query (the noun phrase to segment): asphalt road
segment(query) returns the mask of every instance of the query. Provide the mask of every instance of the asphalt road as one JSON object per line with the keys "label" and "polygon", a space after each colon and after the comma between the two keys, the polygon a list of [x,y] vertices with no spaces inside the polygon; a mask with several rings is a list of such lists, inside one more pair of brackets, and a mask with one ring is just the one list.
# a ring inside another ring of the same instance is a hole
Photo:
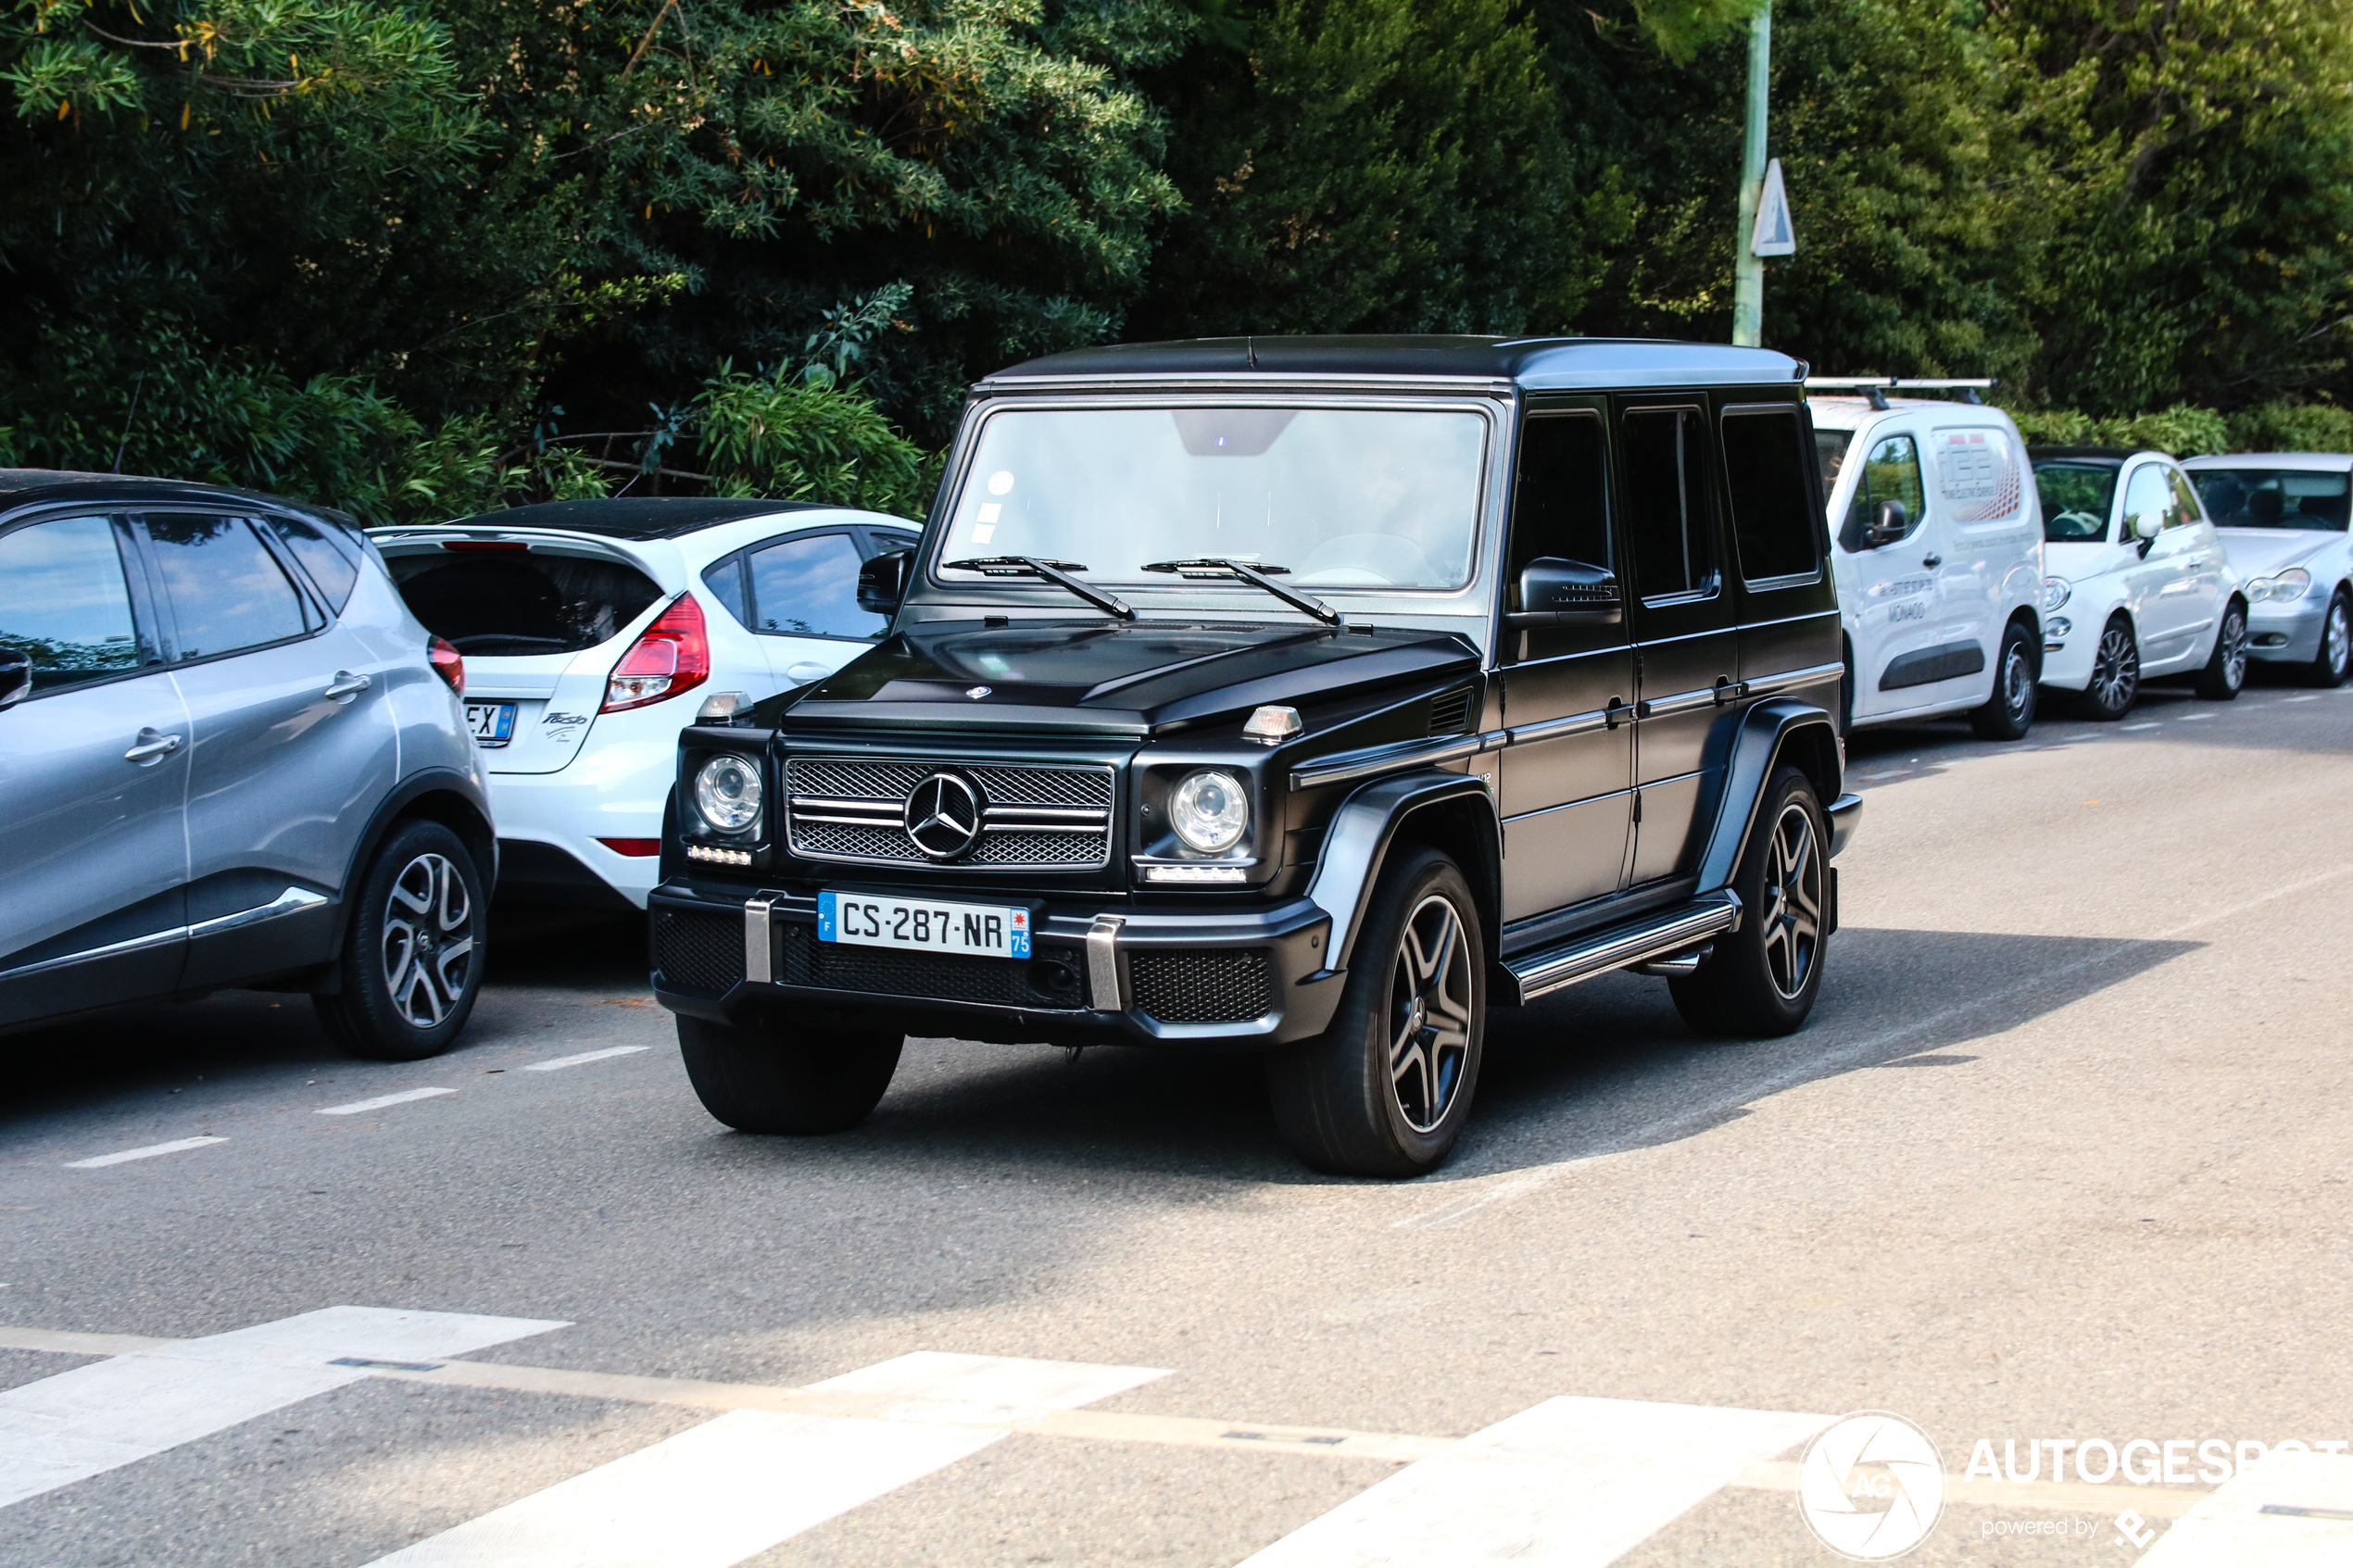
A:
{"label": "asphalt road", "polygon": [[[2055,721],[2005,748],[1947,724],[1856,736],[1850,772],[1869,804],[1842,868],[1843,925],[1811,1026],[1785,1041],[1727,1044],[1685,1030],[1658,983],[1620,974],[1495,1019],[1475,1125],[1441,1173],[1397,1185],[1315,1177],[1286,1157],[1249,1060],[916,1041],[870,1124],[824,1141],[762,1139],[723,1131],[695,1103],[628,928],[557,921],[507,930],[463,1047],[409,1067],[338,1057],[298,999],[234,994],[2,1041],[13,1081],[0,1126],[0,1564],[463,1563],[1164,1564],[1441,1562],[1828,1564],[1792,1489],[1806,1436],[1848,1411],[1893,1411],[1934,1439],[1947,1480],[1940,1522],[1907,1562],[2353,1562],[2345,1477],[2088,1483],[2033,1441],[2353,1439],[2347,938],[2353,922],[2353,696],[2260,684],[2229,706],[2157,689],[2123,725]],[[2044,1461],[2033,1482],[1965,1474],[1980,1441]],[[2261,1500],[2299,1509],[2192,1530],[2207,1514]],[[200,1136],[220,1141],[109,1165],[76,1161]],[[414,1090],[448,1090],[339,1115],[320,1112]],[[1936,1488],[1889,1465],[1911,1508]]]}

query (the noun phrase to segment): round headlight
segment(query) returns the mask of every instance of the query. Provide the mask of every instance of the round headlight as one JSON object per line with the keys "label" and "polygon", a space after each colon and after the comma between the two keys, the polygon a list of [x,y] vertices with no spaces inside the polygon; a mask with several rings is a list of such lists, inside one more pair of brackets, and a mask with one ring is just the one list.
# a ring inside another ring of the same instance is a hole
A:
{"label": "round headlight", "polygon": [[752,759],[737,755],[722,755],[707,759],[697,774],[694,786],[694,801],[698,813],[712,828],[723,833],[736,834],[759,822],[763,790],[758,766]]}
{"label": "round headlight", "polygon": [[2042,608],[2046,612],[2058,609],[2068,602],[2071,596],[2071,585],[2067,580],[2054,576],[2045,576],[2043,584]]}
{"label": "round headlight", "polygon": [[1204,854],[1221,854],[1239,842],[1249,827],[1250,809],[1244,783],[1232,773],[1217,770],[1204,770],[1185,776],[1171,796],[1168,810],[1170,823],[1180,838],[1191,848]]}

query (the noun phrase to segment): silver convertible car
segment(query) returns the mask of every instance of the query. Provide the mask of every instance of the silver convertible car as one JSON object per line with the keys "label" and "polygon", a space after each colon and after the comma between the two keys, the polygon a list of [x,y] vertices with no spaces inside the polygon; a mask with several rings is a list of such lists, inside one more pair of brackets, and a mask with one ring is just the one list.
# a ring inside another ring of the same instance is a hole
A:
{"label": "silver convertible car", "polygon": [[2353,514],[2353,455],[2289,453],[2202,457],[2183,462],[2244,582],[2248,608],[2248,655],[2253,659],[2294,668],[2310,684],[2330,689],[2343,684],[2353,663],[2353,533],[2348,533],[2348,516]]}

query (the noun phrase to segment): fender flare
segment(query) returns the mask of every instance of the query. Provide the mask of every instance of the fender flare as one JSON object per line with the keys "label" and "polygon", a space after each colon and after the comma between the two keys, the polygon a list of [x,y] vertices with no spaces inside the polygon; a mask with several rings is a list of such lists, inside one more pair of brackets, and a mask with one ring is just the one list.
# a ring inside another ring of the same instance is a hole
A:
{"label": "fender flare", "polygon": [[[1832,715],[1811,704],[1785,698],[1756,703],[1746,711],[1731,741],[1713,822],[1698,863],[1698,890],[1705,893],[1730,884],[1750,841],[1763,793],[1783,758],[1795,745],[1818,748],[1807,770],[1827,812],[1843,799],[1843,758]],[[1829,758],[1829,779],[1820,778],[1823,757]]]}
{"label": "fender flare", "polygon": [[1497,934],[1496,918],[1500,909],[1501,829],[1493,796],[1484,782],[1469,774],[1421,770],[1367,783],[1351,793],[1337,809],[1327,831],[1308,897],[1331,917],[1326,972],[1345,972],[1388,854],[1403,825],[1415,814],[1457,803],[1469,808],[1480,827],[1473,829],[1472,856],[1484,863],[1462,866],[1480,904],[1491,952]]}

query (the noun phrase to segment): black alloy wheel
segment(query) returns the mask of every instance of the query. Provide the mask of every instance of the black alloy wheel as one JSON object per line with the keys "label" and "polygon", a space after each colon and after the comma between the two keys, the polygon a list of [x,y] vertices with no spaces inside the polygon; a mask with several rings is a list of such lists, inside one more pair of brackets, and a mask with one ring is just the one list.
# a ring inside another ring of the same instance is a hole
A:
{"label": "black alloy wheel", "polygon": [[2334,593],[2325,612],[2315,659],[2307,670],[2306,684],[2324,690],[2343,686],[2353,665],[2353,598],[2349,598],[2346,589],[2341,587]]}
{"label": "black alloy wheel", "polygon": [[2210,659],[2196,678],[2194,687],[2196,696],[2208,701],[2233,701],[2245,685],[2248,662],[2248,634],[2246,610],[2244,603],[2234,597],[2226,603]]}
{"label": "black alloy wheel", "polygon": [[1406,1178],[1432,1171],[1448,1157],[1468,1118],[1482,1057],[1486,1002],[1486,942],[1469,885],[1453,861],[1437,849],[1400,847],[1383,870],[1350,960],[1348,980],[1334,1019],[1321,1037],[1267,1058],[1269,1098],[1279,1131],[1290,1147],[1310,1166],[1336,1174]]}
{"label": "black alloy wheel", "polygon": [[2088,717],[2104,721],[2119,721],[2129,712],[2137,696],[2140,680],[2140,660],[2135,638],[2130,621],[2120,614],[2111,619],[2103,630],[2095,655],[2090,679],[2082,695],[2082,706]]}
{"label": "black alloy wheel", "polygon": [[479,993],[484,953],[484,901],[473,857],[453,831],[435,822],[419,821],[404,825],[383,846],[360,883],[345,937],[337,993],[313,998],[321,1019],[346,1049],[361,1058],[392,1061],[419,1060],[447,1050],[462,1029]]}
{"label": "black alloy wheel", "polygon": [[2027,626],[2014,621],[2006,627],[1997,652],[1994,681],[1988,702],[1969,715],[1973,732],[1982,739],[2014,741],[2026,737],[2036,713],[2038,666],[2032,634]]}
{"label": "black alloy wheel", "polygon": [[1669,982],[1674,1003],[1686,1022],[1705,1034],[1757,1038],[1790,1034],[1804,1024],[1818,993],[1834,918],[1831,905],[1827,824],[1813,787],[1800,769],[1783,766],[1770,783],[1731,888],[1743,904],[1741,927],[1714,940],[1708,956],[1694,973]]}

